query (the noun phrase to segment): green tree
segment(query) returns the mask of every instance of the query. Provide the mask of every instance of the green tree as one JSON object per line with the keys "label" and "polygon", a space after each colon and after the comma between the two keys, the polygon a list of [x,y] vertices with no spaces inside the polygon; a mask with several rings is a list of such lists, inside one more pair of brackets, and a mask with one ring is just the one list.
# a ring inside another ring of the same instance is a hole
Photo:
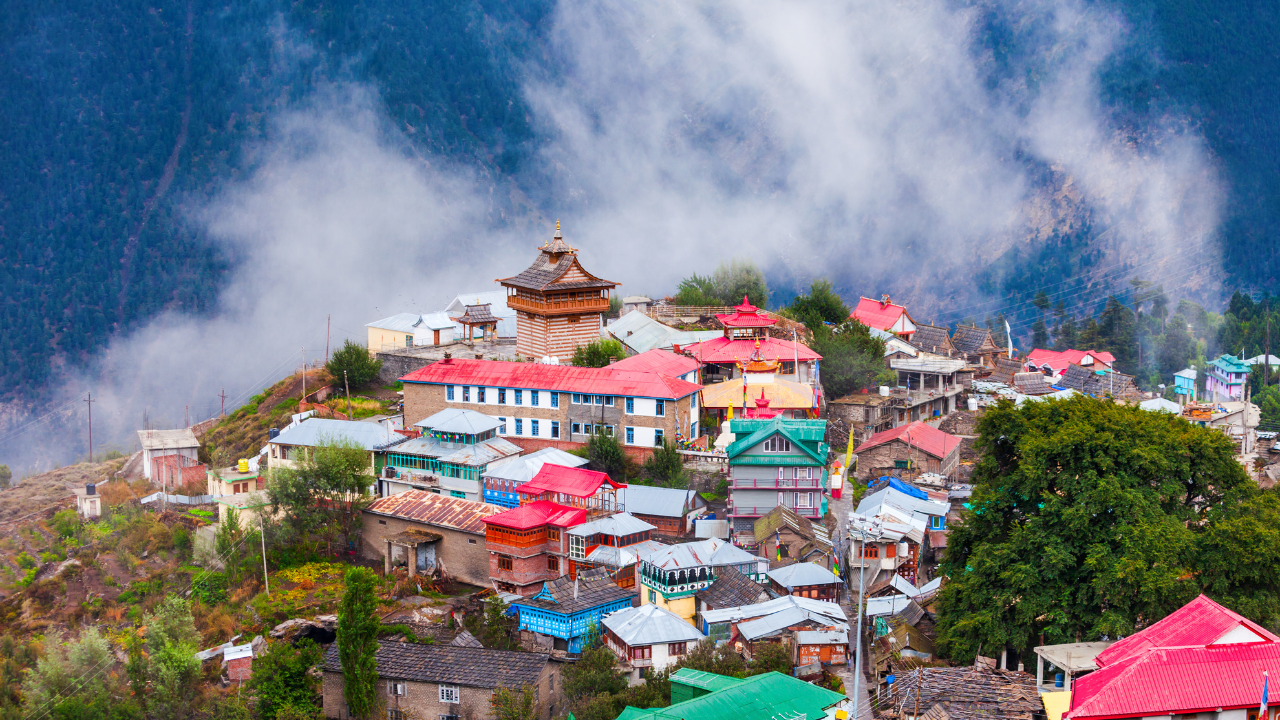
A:
{"label": "green tree", "polygon": [[626,452],[618,437],[597,430],[588,440],[585,456],[589,462],[591,468],[600,472],[604,472],[616,481],[625,481],[635,474],[634,462]]}
{"label": "green tree", "polygon": [[1074,316],[1068,316],[1059,323],[1055,333],[1054,349],[1060,351],[1070,349],[1092,349],[1085,346],[1079,342],[1079,334]]}
{"label": "green tree", "polygon": [[[970,662],[980,646],[990,653],[1006,646],[1025,651],[1033,646],[1129,634],[1172,611],[1199,592],[1208,579],[1198,560],[1209,525],[1242,512],[1240,489],[1248,486],[1248,477],[1235,459],[1231,442],[1219,432],[1193,425],[1175,417],[1084,397],[1015,406],[1008,400],[988,409],[978,423],[975,449],[981,454],[972,477],[974,489],[970,505],[951,534],[941,570],[949,579],[938,600],[938,635],[942,651],[956,661]],[[1214,591],[1224,600],[1240,590],[1239,581],[1227,580]],[[1264,624],[1277,616],[1255,615]]]}
{"label": "green tree", "polygon": [[753,650],[753,656],[748,665],[749,673],[753,675],[771,672],[778,672],[790,675],[794,667],[787,647],[780,643],[763,643],[756,646]]}
{"label": "green tree", "polygon": [[374,481],[370,468],[368,451],[346,438],[323,438],[320,445],[307,451],[294,467],[274,470],[267,491],[273,514],[283,514],[283,522],[299,538],[315,537],[318,544],[326,544],[331,548],[336,541],[344,549],[355,546],[363,523],[361,511],[373,501],[369,488]]}
{"label": "green tree", "polygon": [[698,643],[685,654],[672,669],[687,667],[691,669],[733,677],[746,677],[747,668],[744,660],[726,644],[717,646],[714,640],[707,639]]}
{"label": "green tree", "polygon": [[1041,314],[1050,310],[1050,301],[1046,292],[1041,288],[1036,294],[1033,300],[1033,304]]}
{"label": "green tree", "polygon": [[371,720],[381,709],[382,694],[378,693],[378,675],[376,657],[379,625],[377,617],[378,599],[376,592],[378,577],[366,567],[352,567],[345,575],[345,589],[339,605],[336,638],[344,685],[344,698],[352,715],[361,720]]}
{"label": "green tree", "polygon": [[896,384],[896,375],[886,369],[884,360],[885,342],[872,336],[869,328],[856,320],[847,320],[833,327],[823,325],[814,328],[811,348],[822,356],[822,384],[829,397],[836,398],[879,384]]}
{"label": "green tree", "polygon": [[1172,374],[1186,368],[1194,353],[1194,341],[1187,329],[1187,321],[1180,315],[1174,315],[1167,323],[1158,356],[1158,365],[1161,375],[1166,379],[1171,378]]}
{"label": "green tree", "polygon": [[539,716],[532,686],[526,685],[516,692],[500,686],[494,693],[491,702],[494,716],[496,720],[536,720]]}
{"label": "green tree", "polygon": [[564,692],[571,702],[586,697],[620,692],[628,686],[627,678],[618,666],[617,656],[602,642],[598,640],[589,644],[582,652],[578,661],[564,667]]}
{"label": "green tree", "polygon": [[12,472],[8,465],[0,465],[0,488],[7,487],[10,485],[12,478]]}
{"label": "green tree", "polygon": [[104,684],[105,671],[112,661],[109,644],[96,627],[88,627],[75,642],[59,643],[53,636],[46,640],[46,653],[27,674],[21,685],[29,716],[35,716],[48,712],[56,714],[63,704],[72,704],[67,710],[93,705],[107,697],[107,689]]}
{"label": "green tree", "polygon": [[369,349],[347,339],[342,347],[334,352],[325,366],[334,383],[341,386],[346,382],[353,388],[365,386],[377,379],[383,362],[374,357]]}
{"label": "green tree", "polygon": [[200,640],[188,602],[175,595],[168,595],[153,612],[145,616],[148,677],[150,681],[146,703],[152,715],[165,720],[190,717],[199,684],[200,662],[193,656],[200,648]]}
{"label": "green tree", "polygon": [[812,330],[816,327],[825,323],[838,324],[845,322],[850,317],[851,311],[839,295],[834,292],[833,284],[828,279],[820,279],[813,282],[807,295],[798,295],[787,307],[787,312],[790,317],[803,323]]}
{"label": "green tree", "polygon": [[509,613],[510,606],[498,596],[492,596],[484,601],[484,612],[480,617],[468,616],[465,621],[469,631],[487,648],[505,650],[518,650],[517,630],[518,620]]}
{"label": "green tree", "polygon": [[571,360],[572,365],[580,367],[589,367],[598,368],[605,367],[610,364],[611,360],[617,360],[626,357],[626,352],[623,346],[618,340],[610,338],[600,338],[586,345],[581,345],[575,348]]}
{"label": "green tree", "polygon": [[215,535],[215,552],[222,563],[229,583],[234,586],[238,581],[242,560],[245,555],[243,544],[245,532],[240,523],[238,510],[233,506],[228,506],[225,518],[218,525]]}
{"label": "green tree", "polygon": [[714,281],[710,276],[705,277],[695,274],[679,282],[677,289],[677,294],[671,299],[674,304],[682,306],[719,306],[724,304],[717,295]]}
{"label": "green tree", "polygon": [[1043,317],[1038,317],[1034,322],[1032,326],[1032,338],[1031,342],[1032,348],[1043,348],[1047,349],[1050,346],[1048,329]]}
{"label": "green tree", "polygon": [[213,707],[209,708],[209,720],[252,720],[252,715],[249,708],[245,703],[243,699],[235,695],[229,695],[216,701]]}
{"label": "green tree", "polygon": [[56,513],[52,519],[52,524],[59,537],[64,538],[70,538],[76,536],[81,528],[81,520],[78,512],[73,508],[67,508]]}
{"label": "green tree", "polygon": [[745,297],[755,306],[762,308],[767,306],[769,293],[763,272],[754,262],[748,259],[735,259],[719,264],[713,276],[715,295],[726,305],[737,305]]}
{"label": "green tree", "polygon": [[254,660],[254,672],[246,687],[255,697],[258,717],[262,720],[277,720],[278,713],[285,707],[292,707],[313,717],[319,713],[319,679],[310,672],[317,666],[322,658],[322,651],[314,642],[304,639],[295,646],[285,642],[273,642],[264,654]]}
{"label": "green tree", "polygon": [[652,454],[642,463],[642,474],[655,485],[662,487],[675,488],[685,488],[688,484],[688,476],[684,466],[684,459],[675,444],[663,438],[660,444],[654,448]]}
{"label": "green tree", "polygon": [[1280,427],[1280,387],[1273,385],[1264,388],[1252,397],[1251,401],[1259,407],[1263,425],[1270,428]]}

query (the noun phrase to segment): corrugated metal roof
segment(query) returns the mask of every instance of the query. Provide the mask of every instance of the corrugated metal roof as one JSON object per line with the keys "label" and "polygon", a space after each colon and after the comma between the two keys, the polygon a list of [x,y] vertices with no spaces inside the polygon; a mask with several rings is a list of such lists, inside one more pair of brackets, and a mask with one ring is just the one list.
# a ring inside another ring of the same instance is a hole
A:
{"label": "corrugated metal roof", "polygon": [[396,315],[366,324],[366,326],[396,332],[415,333],[427,330],[440,330],[454,327],[454,322],[445,312],[434,312],[425,314],[411,313],[400,313]]}
{"label": "corrugated metal roof", "polygon": [[[515,508],[491,514],[484,519],[485,523],[516,529],[528,529],[545,525],[563,528],[573,527],[586,521],[586,511],[579,508],[573,508],[555,503],[540,500]],[[493,509],[497,510],[496,506],[490,505]]]}
{"label": "corrugated metal roof", "polygon": [[796,641],[798,645],[848,644],[848,631],[822,630],[812,630],[810,631],[798,631],[796,634]]}
{"label": "corrugated metal roof", "polygon": [[568,467],[578,467],[587,464],[587,460],[556,448],[545,448],[529,455],[512,459],[491,467],[485,472],[484,477],[511,481],[521,484],[533,479],[545,464],[553,464]]}
{"label": "corrugated metal roof", "polygon": [[621,342],[633,352],[642,353],[650,350],[671,348],[677,345],[688,345],[722,336],[722,332],[717,330],[695,331],[677,330],[661,323],[642,312],[631,312],[612,322],[603,329],[602,334],[610,335]]}
{"label": "corrugated metal roof", "polygon": [[921,352],[918,356],[911,358],[896,358],[889,361],[891,369],[908,372],[921,372],[937,374],[950,374],[966,368],[966,361],[962,359],[955,359],[933,354]]}
{"label": "corrugated metal roof", "polygon": [[760,603],[734,607],[717,608],[703,612],[703,619],[709,623],[739,622],[743,620],[763,617],[792,608],[798,608],[813,614],[832,619],[831,626],[841,622],[847,622],[848,618],[841,607],[837,604],[813,599],[788,595]]}
{"label": "corrugated metal roof", "polygon": [[630,647],[679,642],[696,642],[704,639],[705,635],[683,619],[655,604],[650,604],[639,607],[628,608],[605,615],[602,623],[615,635]]}
{"label": "corrugated metal roof", "polygon": [[678,670],[670,676],[670,680],[711,691],[719,690],[740,683],[740,679],[692,669],[685,667]]}
{"label": "corrugated metal roof", "polygon": [[497,513],[498,507],[491,505],[437,494],[421,490],[409,490],[399,494],[375,500],[365,512],[410,520],[428,525],[449,528],[476,534],[484,534],[485,519]]}
{"label": "corrugated metal roof", "polygon": [[[757,349],[755,339],[742,339],[732,340],[721,336],[683,348],[682,351],[704,363],[748,363]],[[819,360],[822,356],[800,343],[771,337],[760,339],[759,353],[767,359],[785,361],[797,359],[801,361]]]}
{"label": "corrugated metal roof", "polygon": [[622,512],[581,525],[570,530],[569,534],[583,536],[601,533],[617,537],[648,531],[656,529],[654,526],[635,517],[628,512]]}
{"label": "corrugated metal roof", "polygon": [[494,438],[472,445],[453,444],[448,446],[431,437],[408,439],[392,448],[395,453],[424,457],[437,458],[444,462],[473,466],[484,466],[499,459],[519,454],[523,450],[504,438]]}
{"label": "corrugated metal roof", "polygon": [[401,378],[404,383],[423,383],[535,389],[563,392],[671,399],[679,399],[697,392],[701,389],[700,385],[657,373],[597,368],[484,360],[446,359],[431,364]]}
{"label": "corrugated metal roof", "polygon": [[687,510],[692,507],[697,492],[690,490],[640,485],[632,483],[622,492],[623,503],[628,512],[632,513],[662,517],[683,517]]}
{"label": "corrugated metal roof", "polygon": [[826,709],[846,699],[843,695],[778,672],[771,672],[751,677],[704,695],[660,709],[641,710],[630,716],[629,720],[775,720],[827,717]]}
{"label": "corrugated metal roof", "polygon": [[737,633],[747,640],[752,641],[774,634],[785,629],[809,622],[821,627],[839,627],[847,630],[847,622],[838,621],[829,615],[799,607],[790,607],[764,616],[736,624]]}
{"label": "corrugated metal roof", "polygon": [[667,544],[652,540],[647,540],[621,548],[607,545],[597,545],[585,558],[588,563],[599,565],[607,565],[613,568],[621,568],[636,564],[642,556],[667,546]]}
{"label": "corrugated metal roof", "polygon": [[1280,643],[1280,637],[1260,625],[1221,605],[1202,594],[1195,599],[1148,627],[1117,642],[1097,656],[1097,661],[1100,666],[1110,665],[1154,647],[1208,646],[1234,628],[1242,626],[1267,641]]}
{"label": "corrugated metal roof", "polygon": [[615,370],[621,370],[645,372],[654,372],[676,378],[696,372],[701,365],[698,361],[690,357],[659,349],[654,349],[616,361],[610,367]]}
{"label": "corrugated metal roof", "polygon": [[199,447],[199,443],[190,427],[172,430],[143,430],[137,431],[142,448],[147,450],[188,448]]}
{"label": "corrugated metal roof", "polygon": [[960,444],[960,439],[920,421],[917,421],[875,434],[855,449],[855,454],[899,439],[908,444],[940,459],[944,458]]}
{"label": "corrugated metal roof", "polygon": [[497,419],[469,409],[453,408],[446,408],[414,424],[414,427],[420,427],[441,432],[447,432],[467,434],[478,434],[499,428],[501,424]]}
{"label": "corrugated metal roof", "polygon": [[872,598],[867,600],[866,615],[870,617],[895,614],[904,610],[912,603],[912,598],[899,594],[878,598]]}
{"label": "corrugated metal roof", "polygon": [[602,472],[584,469],[580,467],[573,468],[546,463],[532,480],[520,486],[517,490],[522,494],[537,495],[548,492],[558,493],[580,498],[593,497],[606,482],[613,488],[626,488],[625,484],[613,481],[608,475]]}
{"label": "corrugated metal roof", "polygon": [[803,586],[841,583],[841,579],[829,570],[811,562],[798,563],[771,570],[767,573],[768,577],[779,585],[788,589]]}
{"label": "corrugated metal roof", "polygon": [[709,538],[705,540],[674,545],[644,556],[643,560],[661,569],[670,570],[708,566],[755,564],[762,559],[717,538]]}
{"label": "corrugated metal roof", "polygon": [[891,487],[887,487],[879,491],[863,498],[860,502],[855,512],[859,515],[869,517],[877,517],[883,514],[886,506],[922,516],[946,516],[950,509],[950,504],[938,501],[916,498]]}
{"label": "corrugated metal roof", "polygon": [[868,298],[861,297],[850,316],[871,328],[887,331],[891,330],[896,322],[907,312],[905,307],[890,302],[886,303]]}
{"label": "corrugated metal roof", "polygon": [[318,418],[313,417],[296,426],[287,428],[269,443],[294,446],[316,447],[328,442],[346,439],[370,451],[384,449],[404,442],[408,438],[378,424],[365,422]]}
{"label": "corrugated metal roof", "polygon": [[228,661],[244,658],[253,658],[253,653],[252,644],[243,644],[245,645],[234,646],[230,647],[223,651],[223,655],[224,661]]}

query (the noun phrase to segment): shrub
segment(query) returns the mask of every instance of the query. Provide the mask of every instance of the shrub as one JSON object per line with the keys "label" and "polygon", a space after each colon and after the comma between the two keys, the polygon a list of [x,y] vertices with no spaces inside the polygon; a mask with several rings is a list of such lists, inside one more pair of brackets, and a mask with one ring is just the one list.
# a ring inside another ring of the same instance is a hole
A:
{"label": "shrub", "polygon": [[68,538],[75,536],[81,528],[81,520],[76,510],[72,508],[67,508],[56,513],[52,519],[52,525],[59,537]]}
{"label": "shrub", "polygon": [[199,598],[201,602],[207,606],[215,605],[226,600],[227,592],[227,581],[225,575],[220,572],[203,572],[193,577],[191,584],[192,595]]}
{"label": "shrub", "polygon": [[32,569],[37,567],[39,563],[31,555],[25,551],[23,551],[17,556],[16,560],[20,568],[25,569]]}
{"label": "shrub", "polygon": [[375,380],[381,369],[382,362],[373,357],[366,348],[348,339],[344,343],[343,347],[335,351],[325,366],[335,385],[340,386],[344,385],[344,371],[346,381],[352,387],[361,387]]}

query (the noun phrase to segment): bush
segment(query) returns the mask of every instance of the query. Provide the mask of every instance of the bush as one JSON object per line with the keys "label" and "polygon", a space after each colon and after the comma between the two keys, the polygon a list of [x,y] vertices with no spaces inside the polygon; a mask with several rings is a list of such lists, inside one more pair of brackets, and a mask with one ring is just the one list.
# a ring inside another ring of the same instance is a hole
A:
{"label": "bush", "polygon": [[32,569],[37,567],[39,564],[28,552],[24,551],[17,556],[16,560],[20,568],[25,569]]}
{"label": "bush", "polygon": [[600,338],[586,345],[579,346],[574,349],[571,361],[572,366],[599,368],[609,365],[611,359],[620,359],[627,356],[625,350],[621,343],[614,339]]}
{"label": "bush", "polygon": [[56,513],[52,519],[52,524],[55,531],[61,538],[70,538],[75,536],[81,528],[81,520],[76,510],[71,508],[67,508]]}
{"label": "bush", "polygon": [[345,381],[352,387],[363,387],[376,379],[381,369],[382,362],[373,357],[366,348],[347,339],[342,348],[333,353],[325,367],[336,386],[342,387]]}
{"label": "bush", "polygon": [[192,595],[199,599],[205,606],[211,607],[226,600],[227,594],[227,583],[226,576],[220,572],[201,572],[192,578],[191,587]]}

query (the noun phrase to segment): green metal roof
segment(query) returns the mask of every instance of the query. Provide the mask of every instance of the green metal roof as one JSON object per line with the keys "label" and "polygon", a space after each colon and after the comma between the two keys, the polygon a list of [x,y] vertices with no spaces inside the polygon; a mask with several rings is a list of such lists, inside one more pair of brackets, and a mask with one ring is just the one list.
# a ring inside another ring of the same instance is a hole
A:
{"label": "green metal roof", "polygon": [[671,681],[690,685],[713,692],[742,683],[742,679],[686,668],[682,668],[670,676]]}
{"label": "green metal roof", "polygon": [[636,714],[625,711],[618,720],[742,720],[746,718],[801,717],[812,719],[824,717],[826,708],[845,699],[843,695],[777,672],[771,672],[750,677],[724,688],[690,700]]}
{"label": "green metal roof", "polygon": [[785,419],[780,417],[768,420],[733,420],[729,429],[739,438],[727,448],[726,453],[732,464],[795,464],[794,461],[787,463],[767,459],[757,455],[750,455],[738,458],[744,451],[756,445],[776,433],[782,435],[788,439],[798,448],[821,465],[826,463],[828,448],[825,442],[826,420]]}

